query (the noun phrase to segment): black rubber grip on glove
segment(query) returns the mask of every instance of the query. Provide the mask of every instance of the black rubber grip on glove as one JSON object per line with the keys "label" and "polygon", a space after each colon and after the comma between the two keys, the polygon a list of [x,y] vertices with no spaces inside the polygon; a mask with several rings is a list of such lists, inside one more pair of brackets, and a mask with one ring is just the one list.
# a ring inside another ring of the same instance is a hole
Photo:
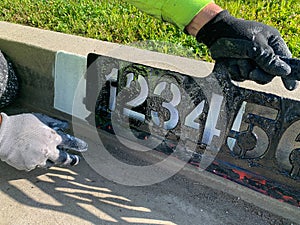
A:
{"label": "black rubber grip on glove", "polygon": [[[268,39],[272,36],[276,36],[280,37],[279,31],[273,27],[269,26],[265,24],[254,21],[241,19],[236,18],[230,15],[230,14],[227,10],[223,10],[207,23],[200,29],[196,36],[197,41],[202,42],[210,48],[218,39],[223,38],[229,38],[253,41],[254,36],[260,33]],[[269,44],[267,43],[261,43],[264,44]]]}
{"label": "black rubber grip on glove", "polygon": [[224,10],[217,15],[200,29],[195,38],[200,42],[202,42],[209,47],[212,58],[216,60],[216,63],[221,62],[225,62],[231,77],[231,79],[238,81],[245,80],[252,80],[258,83],[263,84],[270,82],[275,76],[281,76],[284,85],[288,90],[292,90],[296,88],[297,84],[296,80],[289,77],[291,70],[290,66],[279,57],[291,58],[292,56],[290,51],[281,36],[278,30],[273,27],[255,21],[239,19],[230,15],[228,11]]}
{"label": "black rubber grip on glove", "polygon": [[231,35],[235,32],[232,27],[229,22],[231,16],[227,10],[224,10],[218,14],[201,28],[197,34],[196,37],[197,41],[200,42],[204,43],[209,49],[213,43],[217,40],[222,37],[234,37]]}

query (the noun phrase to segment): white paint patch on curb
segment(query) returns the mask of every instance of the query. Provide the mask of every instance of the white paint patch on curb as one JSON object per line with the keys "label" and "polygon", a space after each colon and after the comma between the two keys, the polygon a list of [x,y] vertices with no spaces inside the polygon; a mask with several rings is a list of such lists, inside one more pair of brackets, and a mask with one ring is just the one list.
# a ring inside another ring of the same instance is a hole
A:
{"label": "white paint patch on curb", "polygon": [[[75,54],[62,51],[58,51],[56,54],[55,63],[55,67],[54,71],[55,77],[54,87],[55,91],[54,96],[54,108],[59,110],[70,115],[75,116],[79,118],[85,118],[89,113],[85,108],[83,101],[85,96],[86,90],[86,82],[79,82],[81,78],[83,78],[86,72],[87,62],[87,57],[80,55]],[[81,109],[80,111],[76,110],[76,115],[73,115],[72,111],[73,107],[73,102],[76,90],[81,90],[80,93],[76,93],[78,99],[83,99],[75,103],[79,106],[75,108]],[[82,87],[78,87],[79,84]]]}

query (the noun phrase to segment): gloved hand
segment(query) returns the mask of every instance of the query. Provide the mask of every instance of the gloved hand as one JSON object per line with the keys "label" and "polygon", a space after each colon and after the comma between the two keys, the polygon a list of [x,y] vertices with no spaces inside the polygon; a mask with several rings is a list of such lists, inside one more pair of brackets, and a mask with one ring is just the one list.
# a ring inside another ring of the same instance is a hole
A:
{"label": "gloved hand", "polygon": [[79,156],[67,153],[65,150],[69,149],[81,152],[87,150],[87,145],[84,141],[66,134],[61,129],[67,129],[67,123],[41,114],[23,114],[12,116],[8,116],[2,112],[2,123],[0,126],[0,159],[19,170],[25,170],[29,171],[37,167],[49,167],[55,164],[67,166],[68,165],[76,165],[79,161]]}
{"label": "gloved hand", "polygon": [[197,40],[207,45],[210,50],[212,57],[216,62],[220,61],[224,62],[227,66],[232,79],[237,81],[250,80],[256,81],[257,83],[264,84],[268,83],[276,76],[281,76],[284,85],[288,90],[292,90],[296,88],[297,81],[289,79],[288,76],[290,74],[291,70],[290,66],[280,59],[280,57],[291,57],[291,53],[278,31],[274,28],[264,24],[253,21],[238,19],[230,15],[228,11],[224,10],[202,27],[196,36]]}

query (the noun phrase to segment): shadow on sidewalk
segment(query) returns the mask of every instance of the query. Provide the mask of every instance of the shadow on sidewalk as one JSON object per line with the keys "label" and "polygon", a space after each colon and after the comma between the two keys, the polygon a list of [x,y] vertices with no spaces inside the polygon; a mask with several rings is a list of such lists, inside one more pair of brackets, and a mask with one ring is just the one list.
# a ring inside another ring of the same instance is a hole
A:
{"label": "shadow on sidewalk", "polygon": [[[79,166],[72,168],[68,168],[54,167],[47,170],[39,169],[29,172],[24,172],[18,171],[9,166],[4,163],[0,162],[0,186],[1,218],[5,221],[24,214],[23,210],[29,208],[32,215],[33,221],[27,221],[24,217],[23,223],[31,222],[35,224],[41,210],[48,210],[47,218],[42,217],[38,220],[48,223],[63,224],[71,224],[75,222],[99,224],[125,224],[129,223],[138,224],[176,224],[170,221],[157,219],[157,215],[150,216],[152,211],[149,202],[141,206],[128,197],[129,193],[119,194],[120,190],[127,188],[128,192],[132,191],[131,187],[121,187],[102,178],[97,174],[83,161]],[[12,207],[11,201],[7,202],[7,196],[13,203]],[[10,210],[13,206],[13,211]]]}

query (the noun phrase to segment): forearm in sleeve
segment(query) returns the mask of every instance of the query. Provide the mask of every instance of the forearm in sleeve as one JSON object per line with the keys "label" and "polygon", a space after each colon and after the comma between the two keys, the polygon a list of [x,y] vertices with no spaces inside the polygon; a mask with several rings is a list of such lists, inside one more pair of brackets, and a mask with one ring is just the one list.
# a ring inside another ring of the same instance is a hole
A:
{"label": "forearm in sleeve", "polygon": [[129,3],[134,5],[138,8],[146,13],[164,21],[169,22],[177,26],[183,30],[201,10],[208,4],[214,2],[211,0],[125,0]]}

